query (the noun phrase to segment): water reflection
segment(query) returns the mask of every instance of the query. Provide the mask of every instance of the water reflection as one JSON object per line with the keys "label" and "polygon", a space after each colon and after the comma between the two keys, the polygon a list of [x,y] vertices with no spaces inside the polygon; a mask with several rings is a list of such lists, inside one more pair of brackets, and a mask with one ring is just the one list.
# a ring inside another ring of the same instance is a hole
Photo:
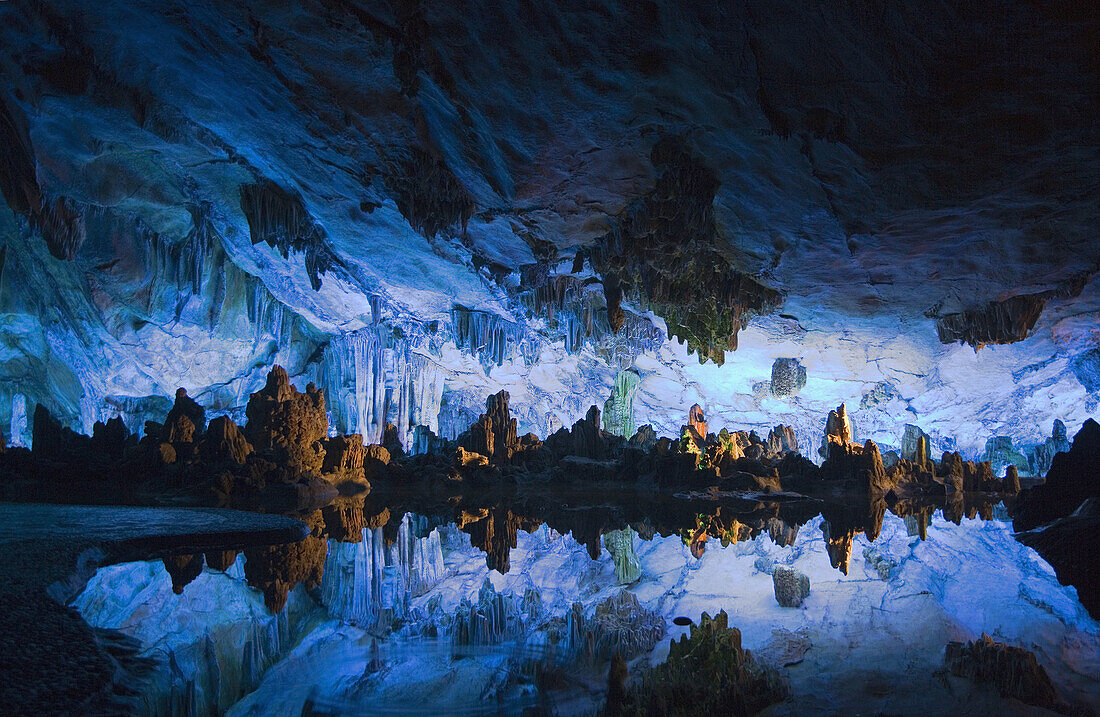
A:
{"label": "water reflection", "polygon": [[[893,500],[849,496],[846,503],[832,503],[795,494],[738,494],[709,491],[659,495],[648,491],[580,492],[571,495],[558,489],[551,498],[540,494],[503,497],[454,494],[442,500],[359,495],[339,498],[322,508],[295,515],[312,529],[302,542],[244,550],[245,570],[249,585],[263,592],[268,609],[276,613],[285,605],[288,592],[300,583],[311,589],[321,585],[327,564],[339,567],[345,548],[336,548],[338,555],[330,555],[332,542],[348,544],[369,543],[364,549],[375,561],[405,536],[400,550],[410,550],[408,537],[423,538],[436,526],[451,524],[469,536],[470,544],[484,552],[487,568],[505,575],[510,571],[510,552],[516,548],[518,531],[534,533],[542,524],[583,544],[594,561],[605,548],[618,562],[620,582],[629,583],[631,543],[620,538],[623,530],[646,541],[656,536],[678,536],[696,560],[702,557],[712,539],[725,546],[766,536],[781,548],[793,544],[802,525],[819,515],[831,566],[848,575],[854,537],[862,533],[872,542],[878,537],[887,512],[904,519],[912,534],[926,539],[929,522],[937,511],[948,521],[959,525],[963,518],[989,520],[1013,498],[981,493],[955,493],[945,498],[924,497]],[[177,593],[201,572],[203,565],[223,571],[237,558],[235,553],[171,556],[163,560]]]}
{"label": "water reflection", "polygon": [[[227,554],[170,558],[158,576],[130,565],[103,569],[77,604],[88,621],[137,635],[166,665],[150,689],[149,711],[246,714],[299,713],[305,705],[316,714],[460,713],[592,714],[605,700],[609,665],[620,654],[629,686],[664,658],[669,643],[706,612],[726,611],[760,664],[789,682],[791,711],[826,713],[866,707],[865,680],[892,685],[887,706],[899,709],[928,694],[932,711],[952,708],[963,696],[994,712],[1000,700],[957,683],[934,682],[947,641],[976,638],[984,631],[1031,645],[1062,691],[1079,697],[1099,687],[1100,630],[1045,564],[1012,538],[1003,506],[978,493],[948,502],[925,500],[830,503],[787,494],[680,493],[662,497],[589,492],[563,496],[552,502],[542,495],[449,495],[439,500],[378,495],[347,497],[302,516],[314,531],[304,542]],[[782,608],[772,574],[781,566],[807,575],[808,596],[799,608]],[[171,589],[192,580],[175,599]]]}

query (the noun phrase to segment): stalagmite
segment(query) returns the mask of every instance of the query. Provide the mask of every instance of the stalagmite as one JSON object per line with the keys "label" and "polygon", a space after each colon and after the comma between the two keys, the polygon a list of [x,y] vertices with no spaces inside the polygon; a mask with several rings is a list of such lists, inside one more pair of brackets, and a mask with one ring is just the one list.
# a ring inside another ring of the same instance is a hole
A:
{"label": "stalagmite", "polygon": [[626,370],[618,373],[610,396],[604,404],[603,425],[604,430],[615,435],[627,437],[633,436],[635,432],[633,409],[634,398],[640,382],[640,377],[636,371]]}
{"label": "stalagmite", "polygon": [[24,446],[26,441],[27,421],[26,400],[23,395],[17,393],[12,396],[12,403],[10,429],[9,444],[13,446]]}
{"label": "stalagmite", "polygon": [[843,403],[828,414],[824,435],[819,453],[824,458],[828,458],[831,444],[837,444],[845,446],[851,443],[853,438],[852,428],[847,415],[845,406]]}
{"label": "stalagmite", "polygon": [[629,584],[637,581],[641,576],[642,571],[634,545],[635,531],[629,526],[623,529],[609,531],[603,535],[605,546],[612,556],[615,566],[616,581],[621,585]]}

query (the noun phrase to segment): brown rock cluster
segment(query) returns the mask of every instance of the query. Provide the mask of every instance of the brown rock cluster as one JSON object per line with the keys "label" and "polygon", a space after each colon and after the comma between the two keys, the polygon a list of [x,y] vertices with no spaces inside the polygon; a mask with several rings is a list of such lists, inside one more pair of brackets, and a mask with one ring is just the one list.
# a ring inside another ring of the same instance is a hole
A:
{"label": "brown rock cluster", "polygon": [[691,624],[690,633],[671,643],[667,661],[643,673],[632,689],[626,690],[620,687],[625,680],[621,666],[611,681],[617,685],[610,695],[603,714],[628,715],[685,715],[711,714],[744,715],[755,714],[770,705],[781,701],[787,696],[787,689],[775,671],[759,664],[753,655],[742,647],[740,630],[728,626],[728,616],[722,611],[712,619],[704,612],[698,624]]}
{"label": "brown rock cluster", "polygon": [[212,420],[200,444],[200,455],[207,461],[214,463],[232,462],[238,465],[244,465],[254,449],[237,425],[229,417],[221,416]]}
{"label": "brown rock cluster", "polygon": [[510,551],[517,547],[517,532],[520,528],[530,533],[538,527],[538,523],[523,518],[506,509],[494,508],[479,511],[475,513],[462,513],[455,524],[462,530],[470,535],[472,545],[486,553],[486,563],[489,568],[504,574],[510,570]]}
{"label": "brown rock cluster", "polygon": [[819,452],[823,458],[828,458],[830,449],[833,444],[838,444],[844,446],[851,444],[853,436],[851,425],[847,416],[845,404],[841,404],[838,408],[829,413],[826,422],[825,434],[821,448]]}
{"label": "brown rock cluster", "polygon": [[650,159],[659,174],[655,189],[631,203],[615,220],[611,229],[589,253],[592,265],[602,278],[609,320],[614,328],[625,320],[621,306],[624,296],[648,306],[665,319],[669,337],[676,336],[698,355],[700,363],[710,360],[722,365],[726,351],[736,350],[738,333],[753,316],[769,312],[780,303],[780,294],[733,266],[721,248],[726,242],[714,218],[713,201],[719,185],[717,174],[682,136],[665,136],[654,145]]}
{"label": "brown rock cluster", "polygon": [[261,590],[265,597],[265,605],[273,612],[279,612],[285,607],[289,591],[300,582],[308,588],[319,587],[323,576],[325,560],[328,552],[328,545],[324,531],[325,524],[320,509],[302,519],[312,529],[310,535],[300,542],[249,549],[245,550],[245,576],[249,585]]}
{"label": "brown rock cluster", "polygon": [[[511,417],[509,407],[509,395],[505,390],[488,397],[486,401],[486,411],[459,440],[460,448],[467,453],[483,456],[491,463],[509,463],[516,454],[541,445],[533,434],[527,434],[522,439],[517,436],[517,420]],[[478,460],[464,455],[455,459],[463,466],[483,464]]]}
{"label": "brown rock cluster", "polygon": [[324,395],[310,384],[304,393],[291,386],[286,370],[276,365],[269,374],[265,388],[251,396],[246,409],[248,424],[240,428],[226,415],[206,422],[204,409],[181,388],[163,424],[146,421],[144,437],[139,441],[117,417],[96,425],[91,438],[62,427],[42,405],[36,407],[32,451],[18,467],[37,480],[36,490],[47,496],[60,493],[67,499],[142,502],[170,490],[173,500],[245,508],[282,510],[330,501],[339,487],[355,483],[357,492],[369,488],[369,480],[383,475],[389,467],[389,452],[380,446],[363,446],[360,435],[329,437]]}
{"label": "brown rock cluster", "polygon": [[321,442],[327,437],[328,425],[324,396],[311,382],[303,394],[291,385],[286,370],[276,365],[270,373],[265,388],[251,396],[246,409],[247,418],[246,433],[253,445],[260,451],[273,451],[282,458],[290,469],[302,472],[321,473],[325,452]]}
{"label": "brown rock cluster", "polygon": [[[895,500],[914,495],[943,495],[951,493],[978,492],[1015,493],[1019,491],[1019,477],[1015,470],[1009,472],[1005,479],[995,478],[990,461],[964,461],[959,453],[945,452],[938,466],[929,457],[928,437],[915,426],[906,426],[906,441],[913,444],[903,448],[903,456],[886,467],[876,444],[869,439],[861,445],[852,441],[852,430],[844,405],[829,413],[820,453],[826,458],[817,477],[825,481],[836,481],[851,484],[873,496],[890,496]],[[803,480],[793,484],[800,490],[812,489],[812,485]]]}
{"label": "brown rock cluster", "polygon": [[964,461],[959,453],[944,452],[939,467],[937,480],[955,492],[970,491],[1001,492],[1005,486],[1004,482],[993,475],[991,464],[987,461],[980,462]]}

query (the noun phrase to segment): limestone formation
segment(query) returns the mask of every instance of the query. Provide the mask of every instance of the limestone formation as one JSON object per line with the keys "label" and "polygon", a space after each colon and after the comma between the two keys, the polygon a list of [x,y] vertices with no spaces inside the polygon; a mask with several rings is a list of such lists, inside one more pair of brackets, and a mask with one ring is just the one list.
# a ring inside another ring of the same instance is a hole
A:
{"label": "limestone formation", "polygon": [[363,531],[367,526],[367,517],[364,513],[364,498],[361,494],[350,497],[341,497],[321,509],[321,513],[326,537],[331,540],[353,543],[360,542],[363,538]]}
{"label": "limestone formation", "polygon": [[634,541],[635,531],[629,526],[623,529],[608,531],[603,537],[605,547],[612,556],[615,566],[616,580],[621,585],[635,583],[641,576],[641,566],[634,547]]}
{"label": "limestone formation", "polygon": [[[901,459],[916,462],[927,461],[931,459],[930,444],[930,437],[916,425],[906,424],[904,428],[899,455]],[[923,441],[923,452],[922,449],[922,439]]]}
{"label": "limestone formation", "polygon": [[175,415],[171,422],[165,425],[164,435],[167,442],[172,444],[178,448],[184,444],[190,444],[194,443],[196,427],[190,418],[184,414],[180,413]]}
{"label": "limestone formation", "polygon": [[940,462],[937,474],[942,482],[952,491],[961,493],[964,489],[964,463],[960,454],[956,452],[944,452]]}
{"label": "limestone formation", "polygon": [[[119,481],[119,470],[125,458],[126,451],[136,449],[136,437],[130,435],[122,422],[117,418],[109,420],[106,424],[98,422],[92,437],[84,436],[63,426],[42,404],[37,404],[34,414],[31,459],[42,477],[50,481],[72,481],[70,488],[86,487],[98,481],[112,480],[116,485]],[[10,451],[18,456],[20,452]]]}
{"label": "limestone formation", "polygon": [[831,446],[836,445],[846,446],[852,442],[853,435],[851,425],[847,416],[845,405],[841,403],[837,408],[829,413],[826,422],[825,432],[819,453],[824,458],[828,458]]}
{"label": "limestone formation", "polygon": [[253,452],[253,448],[233,421],[227,417],[223,416],[212,419],[200,443],[200,453],[205,460],[215,463],[225,461],[231,461],[242,466]]}
{"label": "limestone formation", "polygon": [[609,316],[619,316],[623,294],[635,295],[665,319],[669,338],[676,336],[698,355],[700,363],[710,360],[722,365],[726,351],[736,350],[738,333],[752,316],[771,312],[779,303],[781,294],[732,266],[721,249],[723,241],[714,217],[713,200],[720,183],[716,172],[682,135],[665,135],[654,144],[649,158],[659,176],[653,190],[635,200],[620,215],[612,228],[589,254],[594,269],[601,275]]}
{"label": "limestone formation", "polygon": [[795,358],[777,358],[772,365],[770,386],[770,390],[773,396],[784,398],[796,396],[806,384],[807,378],[806,368]]}
{"label": "limestone formation", "polygon": [[1027,458],[1021,451],[1015,450],[1011,436],[996,436],[987,440],[981,460],[990,462],[994,475],[999,475],[1010,466],[1026,473],[1029,469],[1029,463]]}
{"label": "limestone formation", "polygon": [[606,453],[606,448],[601,435],[599,410],[595,406],[591,406],[584,420],[576,422],[572,428],[572,454],[583,458],[602,459]]}
{"label": "limestone formation", "polygon": [[257,451],[274,451],[285,458],[289,468],[304,473],[321,474],[325,454],[321,442],[328,435],[328,423],[323,394],[310,383],[303,394],[290,384],[286,370],[276,365],[269,374],[265,387],[250,397],[246,410],[248,422],[245,428],[245,434]]}
{"label": "limestone formation", "polygon": [[193,581],[203,570],[203,553],[170,556],[163,558],[163,563],[172,580],[173,592],[178,595],[182,593],[186,585]]}
{"label": "limestone formation", "polygon": [[704,612],[697,625],[691,625],[690,633],[671,643],[667,661],[643,674],[630,693],[623,714],[692,716],[700,714],[755,714],[768,706],[784,699],[787,690],[775,672],[758,664],[752,654],[742,648],[740,631],[728,626],[728,616],[722,610],[713,620]]}
{"label": "limestone formation", "polygon": [[1096,480],[1100,473],[1100,424],[1089,418],[1074,437],[1071,449],[1065,453],[1058,453],[1054,457],[1044,483],[1021,493],[1014,517],[1014,526],[1018,531],[1031,529],[1072,513],[1088,498],[1100,496],[1100,481]]}
{"label": "limestone formation", "polygon": [[465,446],[470,451],[484,455],[496,462],[508,462],[519,445],[516,419],[511,417],[508,404],[510,395],[504,390],[494,395],[489,396],[486,400],[486,411],[470,428]]}
{"label": "limestone formation", "polygon": [[810,582],[807,576],[793,569],[785,567],[776,567],[772,573],[773,585],[776,600],[781,607],[799,607],[810,593]]}
{"label": "limestone formation", "polygon": [[121,461],[130,437],[130,433],[121,419],[116,416],[103,423],[98,421],[94,424],[91,444],[94,450],[100,453],[103,457],[117,461]]}
{"label": "limestone formation", "polygon": [[39,457],[43,459],[55,459],[64,454],[66,444],[72,443],[76,434],[62,427],[45,406],[37,404],[33,415],[32,436],[32,451]]}
{"label": "limestone formation", "polygon": [[197,402],[190,398],[184,388],[178,388],[175,395],[175,402],[165,421],[166,427],[174,424],[179,416],[186,416],[194,427],[195,432],[201,433],[205,427],[205,410]]}
{"label": "limestone formation", "polygon": [[311,533],[300,542],[245,549],[245,576],[249,585],[264,592],[265,604],[271,612],[278,613],[285,607],[289,591],[298,583],[304,583],[308,589],[319,586],[324,572],[325,558],[328,552],[328,544],[324,536],[324,523],[320,510],[302,518],[311,529]]}
{"label": "limestone formation", "polygon": [[377,480],[387,475],[387,469],[392,459],[389,451],[383,446],[375,444],[364,446],[363,453],[363,471],[364,479],[369,482]]}
{"label": "limestone formation", "polygon": [[702,408],[699,404],[695,404],[689,409],[688,420],[688,426],[691,430],[691,434],[697,444],[702,445],[706,440],[708,433],[708,428]]}
{"label": "limestone formation", "polygon": [[[324,441],[324,461],[322,469],[326,476],[334,476],[337,481],[351,480],[357,482],[367,481],[364,468],[367,460],[367,451],[363,444],[362,436],[358,434],[332,437]],[[372,453],[386,451],[383,446],[371,446]],[[372,465],[372,473],[377,474]]]}
{"label": "limestone formation", "polygon": [[212,570],[221,571],[223,572],[229,569],[235,562],[239,553],[235,550],[228,551],[208,552],[204,553],[205,562],[206,566]]}
{"label": "limestone formation", "polygon": [[642,425],[631,437],[629,441],[631,445],[635,446],[644,450],[651,450],[655,445],[657,441],[657,437],[656,433],[650,424]]}
{"label": "limestone formation", "polygon": [[473,602],[464,596],[456,611],[451,631],[451,643],[457,646],[497,645],[505,641],[518,639],[523,633],[525,626],[523,616],[517,607],[516,602],[510,593],[497,593],[490,580],[486,577],[479,591],[477,601]]}
{"label": "limestone formation", "polygon": [[488,454],[492,457],[505,460],[511,457],[511,452],[518,442],[517,427],[516,419],[511,417],[508,404],[509,394],[504,390],[487,399],[485,415],[492,420],[494,442]]}
{"label": "limestone formation", "polygon": [[992,683],[1004,698],[1015,698],[1025,703],[1064,714],[1070,714],[1069,707],[1059,697],[1047,673],[1037,661],[1035,655],[1023,648],[1000,643],[983,633],[980,639],[968,643],[952,642],[947,644],[945,652],[945,664],[953,675],[966,678],[978,683]]}
{"label": "limestone formation", "polygon": [[585,642],[590,643],[593,656],[600,660],[607,660],[619,655],[626,659],[650,652],[665,634],[665,620],[660,614],[644,608],[633,593],[623,590],[598,603],[590,620],[577,620],[576,631],[584,636]]}
{"label": "limestone formation", "polygon": [[633,412],[633,403],[640,381],[640,375],[635,370],[624,370],[617,374],[611,394],[604,405],[603,420],[603,427],[605,431],[617,436],[630,437],[634,435],[635,431]]}
{"label": "limestone formation", "polygon": [[456,450],[454,460],[455,467],[460,468],[464,468],[472,466],[489,466],[489,458],[482,454],[468,451],[460,445]]}
{"label": "limestone formation", "polygon": [[392,422],[384,422],[381,443],[381,447],[385,449],[390,456],[404,456],[404,450],[400,435],[397,427]]}
{"label": "limestone formation", "polygon": [[489,568],[505,575],[510,569],[510,551],[517,546],[517,532],[522,526],[531,531],[534,527],[521,517],[506,509],[493,508],[474,515],[462,516],[456,523],[459,528],[470,535],[471,544],[486,552],[486,563]]}
{"label": "limestone formation", "polygon": [[799,443],[794,431],[790,426],[782,425],[778,425],[769,432],[767,443],[768,448],[773,454],[781,455],[791,452],[799,452]]}
{"label": "limestone formation", "polygon": [[240,186],[240,208],[248,222],[252,245],[264,242],[277,249],[285,259],[292,250],[305,254],[305,266],[311,287],[316,291],[321,287],[321,277],[331,266],[334,260],[327,245],[324,228],[316,222],[304,205],[300,196],[294,189],[289,190],[265,178],[254,183],[244,184]]}
{"label": "limestone formation", "polygon": [[846,576],[848,573],[856,530],[850,526],[842,530],[832,524],[827,520],[823,520],[820,527],[832,567],[837,569]]}
{"label": "limestone formation", "polygon": [[495,438],[492,419],[484,414],[469,427],[467,445],[471,453],[492,458],[494,454]]}
{"label": "limestone formation", "polygon": [[976,462],[964,461],[959,453],[945,452],[936,471],[939,480],[952,490],[957,491],[1000,492],[1005,491],[1005,481],[994,476],[991,465],[988,461]]}
{"label": "limestone formation", "polygon": [[872,389],[862,395],[860,403],[860,408],[864,410],[886,405],[895,400],[902,400],[902,396],[893,383],[889,381],[881,381],[876,383]]}
{"label": "limestone formation", "polygon": [[936,318],[936,326],[940,341],[945,344],[956,342],[970,344],[976,351],[989,344],[1011,344],[1025,339],[1037,321],[1048,301],[1055,298],[1073,298],[1080,295],[1091,273],[1073,274],[1055,288],[1032,294],[1018,294],[1002,300],[994,300],[982,305],[971,307],[959,312],[936,316],[934,312],[929,318]]}
{"label": "limestone formation", "polygon": [[898,486],[887,474],[877,445],[869,439],[862,446],[850,443],[842,443],[830,436],[828,457],[821,467],[821,474],[825,480],[853,482],[869,493],[881,495]]}
{"label": "limestone formation", "polygon": [[1029,473],[1034,476],[1045,476],[1052,464],[1054,456],[1060,452],[1069,452],[1071,444],[1067,437],[1067,430],[1065,424],[1060,419],[1055,419],[1051,437],[1046,439],[1043,443],[1035,446],[1031,451],[1028,457]]}

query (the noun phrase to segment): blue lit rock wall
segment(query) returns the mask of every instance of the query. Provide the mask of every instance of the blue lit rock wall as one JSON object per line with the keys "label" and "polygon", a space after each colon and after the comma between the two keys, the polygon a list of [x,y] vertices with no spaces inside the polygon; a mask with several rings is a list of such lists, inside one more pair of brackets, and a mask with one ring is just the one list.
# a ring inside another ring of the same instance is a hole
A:
{"label": "blue lit rock wall", "polygon": [[[1038,443],[1062,417],[1071,431],[1098,409],[1092,357],[1100,341],[1096,185],[1096,69],[1079,34],[1090,18],[1029,7],[820,9],[797,1],[727,8],[708,3],[557,4],[551,8],[512,3],[273,6],[268,3],[62,2],[1,4],[0,191],[0,428],[27,442],[34,404],[43,403],[77,429],[119,412],[136,429],[182,385],[214,412],[238,412],[272,363],[329,389],[336,428],[376,435],[384,419],[455,434],[491,392],[506,388],[521,429],[543,435],[606,400],[618,370],[634,364],[641,376],[634,422],[675,434],[692,402],[702,404],[712,425],[759,429],[788,422],[811,454],[829,409],[846,401],[858,435],[895,447],[907,422],[927,431],[935,451],[957,447],[976,456],[994,434]],[[607,266],[592,264],[601,251],[642,235],[690,242],[675,264],[688,274],[672,288],[690,305],[698,252],[782,295],[781,305],[748,321],[723,366],[700,365],[650,308],[645,285],[624,294],[621,318],[606,302]],[[776,357],[799,358],[809,379],[797,397],[775,398],[766,384]],[[653,147],[669,136],[691,151],[690,177],[713,176],[714,187],[682,186]],[[659,216],[713,190],[703,237],[680,236],[693,217]],[[1016,342],[975,350],[955,339]],[[642,231],[630,223],[639,216],[671,225]]]}

